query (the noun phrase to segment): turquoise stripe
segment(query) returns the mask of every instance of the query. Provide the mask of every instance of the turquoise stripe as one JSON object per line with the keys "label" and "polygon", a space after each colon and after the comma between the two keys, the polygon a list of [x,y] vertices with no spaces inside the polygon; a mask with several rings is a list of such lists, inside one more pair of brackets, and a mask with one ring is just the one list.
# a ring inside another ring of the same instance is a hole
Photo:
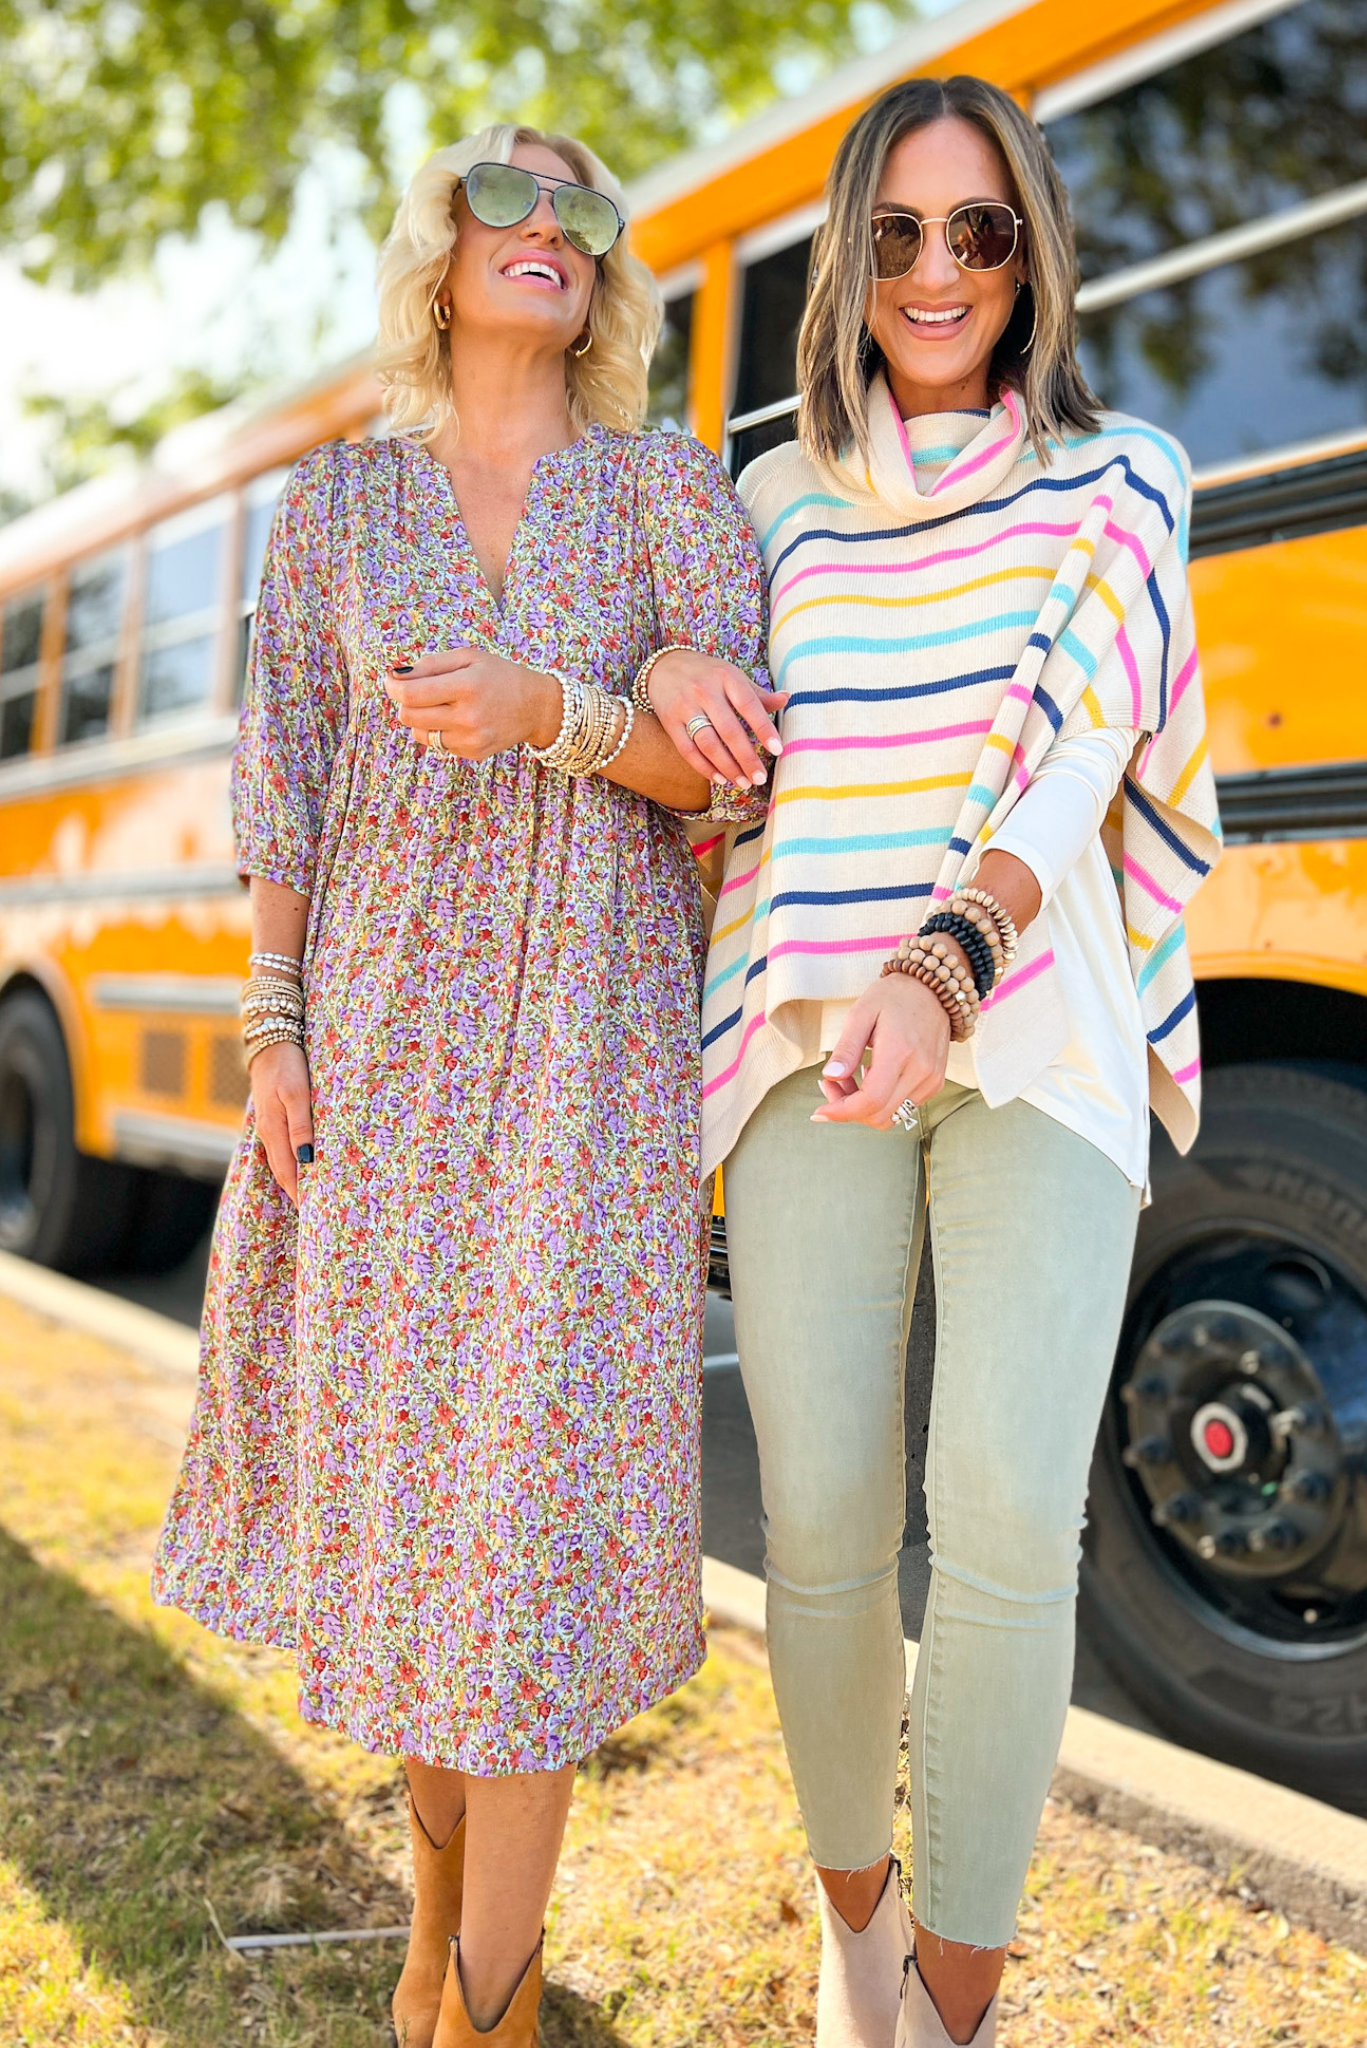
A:
{"label": "turquoise stripe", "polygon": [[707,981],[704,993],[704,1002],[748,965],[749,957],[748,951],[745,951],[726,969]]}
{"label": "turquoise stripe", "polygon": [[1171,956],[1182,947],[1185,941],[1184,921],[1180,917],[1173,929],[1155,952],[1151,955],[1138,975],[1136,983],[1137,991],[1141,994]]}
{"label": "turquoise stripe", "polygon": [[798,498],[780,512],[771,523],[759,540],[761,552],[767,550],[769,543],[777,529],[788,519],[808,506],[816,505],[838,509],[849,509],[849,501],[829,494],[811,493]]}
{"label": "turquoise stripe", "polygon": [[789,667],[796,660],[843,653],[906,654],[983,637],[1000,630],[1031,627],[1036,621],[1036,613],[1022,611],[996,615],[976,622],[965,622],[951,629],[922,635],[893,637],[842,635],[811,639],[791,650],[781,665],[778,675],[785,676]]}
{"label": "turquoise stripe", "polygon": [[1089,680],[1095,675],[1098,664],[1097,657],[1091,653],[1068,627],[1058,637],[1056,644],[1070,655],[1083,669]]}
{"label": "turquoise stripe", "polygon": [[999,800],[999,793],[992,790],[987,786],[974,782],[967,792],[966,801],[977,803],[990,811]]}
{"label": "turquoise stripe", "polygon": [[899,833],[797,838],[775,846],[771,857],[773,861],[795,854],[814,854],[878,852],[900,850],[928,845],[947,844],[952,835],[952,827],[921,829]]}

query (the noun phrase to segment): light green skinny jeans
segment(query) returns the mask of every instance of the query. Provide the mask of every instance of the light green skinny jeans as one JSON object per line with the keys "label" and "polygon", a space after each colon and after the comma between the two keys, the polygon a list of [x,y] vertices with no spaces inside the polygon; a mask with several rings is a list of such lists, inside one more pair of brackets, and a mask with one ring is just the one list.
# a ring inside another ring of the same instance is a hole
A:
{"label": "light green skinny jeans", "polygon": [[995,1948],[1009,1942],[1062,1732],[1073,1674],[1075,1589],[1090,1458],[1122,1316],[1141,1196],[1116,1166],[1086,1141],[1026,1103],[990,1110],[977,1092],[948,1083],[922,1111],[924,1137],[809,1121],[821,1099],[814,1067],[777,1085],[754,1112],[725,1168],[726,1215],[740,1365],[758,1439],[767,1548],[769,1651],[778,1707],[812,1856],[823,1868],[866,1869],[889,1849],[906,1677],[897,1572],[905,1518],[904,1362],[929,1195],[939,1326],[925,1474],[933,1572],[911,1701],[914,1909],[923,1926],[946,1939]]}

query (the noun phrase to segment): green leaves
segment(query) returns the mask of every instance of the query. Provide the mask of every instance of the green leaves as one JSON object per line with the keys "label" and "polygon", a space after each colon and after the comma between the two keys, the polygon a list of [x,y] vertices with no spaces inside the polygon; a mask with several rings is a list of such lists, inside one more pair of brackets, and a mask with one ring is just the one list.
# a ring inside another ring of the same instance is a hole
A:
{"label": "green leaves", "polygon": [[362,166],[360,206],[371,232],[382,233],[417,143],[434,147],[492,119],[520,119],[582,135],[625,177],[690,142],[725,115],[743,114],[773,95],[773,66],[791,58],[830,61],[853,47],[853,18],[870,16],[868,0],[268,0],[0,0],[0,229],[34,277],[83,289],[144,266],[163,236],[192,234],[212,203],[274,245],[286,231],[297,177],[324,144],[354,149]]}

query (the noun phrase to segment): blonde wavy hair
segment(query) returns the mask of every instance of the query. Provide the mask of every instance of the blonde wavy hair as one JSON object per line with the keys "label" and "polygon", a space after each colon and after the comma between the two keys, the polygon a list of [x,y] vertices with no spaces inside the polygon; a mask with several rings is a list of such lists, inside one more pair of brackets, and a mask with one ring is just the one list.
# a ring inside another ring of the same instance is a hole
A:
{"label": "blonde wavy hair", "polygon": [[[495,124],[434,153],[415,174],[399,204],[379,259],[377,373],[385,392],[385,408],[395,428],[422,440],[455,417],[451,394],[450,331],[437,330],[432,309],[458,236],[454,198],[461,179],[478,162],[508,162],[518,144],[541,144],[558,154],[581,183],[608,195],[625,216],[621,188],[596,155],[578,140],[520,125]],[[594,422],[619,431],[637,432],[644,422],[648,399],[648,367],[660,330],[663,309],[653,275],[628,249],[625,233],[600,260],[586,320],[593,342],[581,358],[566,354],[567,398],[571,419],[582,430]]]}
{"label": "blonde wavy hair", "polygon": [[857,119],[839,144],[829,181],[829,216],[815,238],[806,308],[798,341],[799,392],[798,437],[805,451],[819,461],[834,461],[851,440],[867,458],[866,392],[882,358],[864,319],[874,265],[871,216],[888,154],[908,133],[945,117],[956,117],[975,126],[995,148],[1007,169],[1024,223],[1025,283],[988,368],[993,397],[1006,385],[1021,394],[1030,439],[1042,462],[1049,462],[1048,442],[1073,430],[1095,432],[1100,409],[1077,364],[1074,300],[1078,272],[1069,200],[1041,129],[1003,90],[980,78],[962,74],[945,79],[913,78],[889,89]]}

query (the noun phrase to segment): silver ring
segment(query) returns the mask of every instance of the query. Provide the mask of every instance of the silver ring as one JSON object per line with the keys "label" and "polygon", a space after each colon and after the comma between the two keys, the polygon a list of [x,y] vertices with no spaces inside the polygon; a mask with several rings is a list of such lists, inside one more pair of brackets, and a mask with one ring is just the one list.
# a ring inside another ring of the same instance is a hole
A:
{"label": "silver ring", "polygon": [[704,714],[698,714],[687,722],[685,731],[690,740],[695,739],[697,733],[703,729],[713,729],[713,722]]}
{"label": "silver ring", "polygon": [[918,1106],[913,1098],[907,1097],[893,1114],[893,1121],[910,1134],[916,1134],[919,1130],[919,1113]]}

